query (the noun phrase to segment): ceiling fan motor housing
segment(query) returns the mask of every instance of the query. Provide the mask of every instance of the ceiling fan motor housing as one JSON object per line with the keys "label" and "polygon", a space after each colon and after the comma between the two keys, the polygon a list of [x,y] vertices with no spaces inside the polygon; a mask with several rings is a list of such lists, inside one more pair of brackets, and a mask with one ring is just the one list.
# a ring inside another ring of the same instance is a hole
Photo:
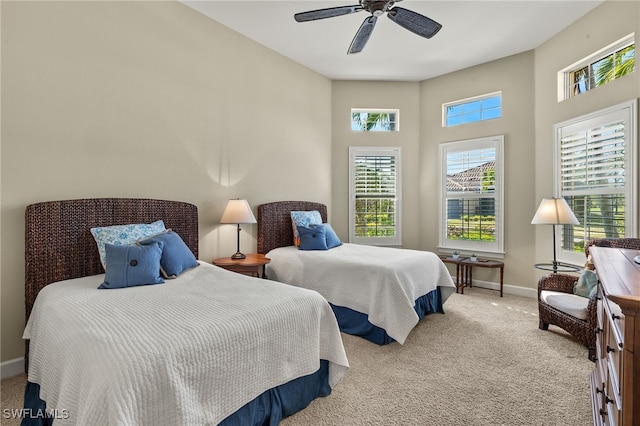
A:
{"label": "ceiling fan motor housing", "polygon": [[374,16],[378,17],[382,15],[390,9],[393,5],[394,1],[360,0],[360,3],[363,9],[369,12]]}

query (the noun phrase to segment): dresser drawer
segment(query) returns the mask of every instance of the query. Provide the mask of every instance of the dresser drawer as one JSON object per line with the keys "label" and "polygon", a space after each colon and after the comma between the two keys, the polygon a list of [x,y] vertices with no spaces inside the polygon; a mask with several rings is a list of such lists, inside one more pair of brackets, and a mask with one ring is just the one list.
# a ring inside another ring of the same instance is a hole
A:
{"label": "dresser drawer", "polygon": [[619,395],[614,393],[613,388],[614,386],[610,379],[611,379],[611,374],[606,386],[605,393],[604,401],[606,413],[605,420],[606,425],[616,425],[620,424],[621,401]]}
{"label": "dresser drawer", "polygon": [[604,328],[603,327],[604,319],[605,314],[604,313],[603,303],[606,303],[606,300],[602,290],[602,287],[599,281],[598,285],[597,298],[597,306],[596,310],[597,316],[597,324],[600,329]]}
{"label": "dresser drawer", "polygon": [[625,317],[619,305],[612,301],[608,299],[604,299],[604,314],[607,320],[611,322],[612,326],[612,330],[619,348],[622,349],[622,344],[624,341],[625,321]]}
{"label": "dresser drawer", "polygon": [[606,416],[604,408],[604,390],[605,384],[601,381],[598,369],[596,368],[590,375],[591,400],[592,404],[592,413],[594,424],[595,426],[599,426],[604,424]]}
{"label": "dresser drawer", "polygon": [[619,399],[620,395],[620,384],[622,363],[623,345],[622,335],[620,332],[621,321],[623,321],[624,317],[618,305],[606,299],[603,303],[604,318],[605,322],[603,325],[604,330],[601,337],[604,342],[603,349],[603,360],[606,362],[608,371],[607,378],[610,383],[608,385],[609,392],[611,398],[615,397]]}
{"label": "dresser drawer", "polygon": [[[606,343],[605,326],[604,324],[606,320],[604,312],[603,303],[605,303],[601,285],[599,283],[598,287],[598,291],[596,300],[597,302],[597,317],[595,335],[596,333],[596,358],[597,362],[603,362],[603,358],[606,367]],[[602,372],[605,370],[601,368]]]}

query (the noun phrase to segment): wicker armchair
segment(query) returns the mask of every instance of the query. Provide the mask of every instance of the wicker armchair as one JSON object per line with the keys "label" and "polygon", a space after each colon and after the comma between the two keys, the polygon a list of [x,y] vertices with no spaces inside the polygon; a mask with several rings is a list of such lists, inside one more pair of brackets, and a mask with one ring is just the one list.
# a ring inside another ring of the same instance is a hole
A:
{"label": "wicker armchair", "polygon": [[[539,295],[545,290],[568,293],[573,293],[574,284],[578,277],[559,273],[551,273],[539,279],[538,286],[539,328],[546,331],[551,323],[565,330],[581,343],[588,348],[588,355],[590,360],[595,361],[595,331],[597,324],[597,316],[596,312],[597,302],[595,297],[590,298],[586,310],[586,320],[580,319],[559,310],[544,302]],[[640,249],[640,238],[619,238],[617,239],[591,239],[585,246],[585,255],[589,256],[589,247],[593,246]]]}

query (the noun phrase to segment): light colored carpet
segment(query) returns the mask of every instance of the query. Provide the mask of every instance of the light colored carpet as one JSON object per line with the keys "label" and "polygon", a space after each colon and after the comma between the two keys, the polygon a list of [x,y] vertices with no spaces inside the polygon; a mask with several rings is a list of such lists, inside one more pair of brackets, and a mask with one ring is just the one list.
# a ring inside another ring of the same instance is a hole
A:
{"label": "light colored carpet", "polygon": [[[587,360],[587,350],[561,330],[553,326],[547,331],[538,330],[537,300],[507,295],[501,299],[495,291],[475,288],[465,290],[465,295],[455,294],[445,303],[445,315],[429,315],[414,329],[404,345],[377,346],[357,337],[342,335],[351,367],[344,379],[338,384],[330,396],[313,401],[309,407],[282,422],[281,426],[356,425],[410,425],[414,426],[449,425],[532,425],[584,426],[592,423],[589,395],[588,375],[595,365]],[[21,408],[25,377],[19,377],[2,380],[2,408]],[[2,418],[2,425],[13,425],[19,422]]]}

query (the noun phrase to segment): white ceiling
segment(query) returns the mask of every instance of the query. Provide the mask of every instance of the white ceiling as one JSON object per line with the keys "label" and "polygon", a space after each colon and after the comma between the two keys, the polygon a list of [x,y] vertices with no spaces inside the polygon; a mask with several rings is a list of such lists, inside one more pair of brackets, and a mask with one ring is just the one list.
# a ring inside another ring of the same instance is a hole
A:
{"label": "white ceiling", "polygon": [[356,32],[369,13],[364,11],[348,15],[301,23],[296,22],[293,17],[295,13],[324,8],[357,4],[358,0],[289,1],[249,0],[224,1],[210,0],[181,0],[184,4],[259,43],[331,79],[419,81],[533,49],[537,47],[603,2],[578,0],[561,1],[549,0],[460,1],[456,0],[436,1],[404,0],[395,5],[420,13],[442,24],[443,28],[431,39],[422,38],[406,30],[384,16],[380,17],[368,43],[361,53],[348,56],[346,52]]}

